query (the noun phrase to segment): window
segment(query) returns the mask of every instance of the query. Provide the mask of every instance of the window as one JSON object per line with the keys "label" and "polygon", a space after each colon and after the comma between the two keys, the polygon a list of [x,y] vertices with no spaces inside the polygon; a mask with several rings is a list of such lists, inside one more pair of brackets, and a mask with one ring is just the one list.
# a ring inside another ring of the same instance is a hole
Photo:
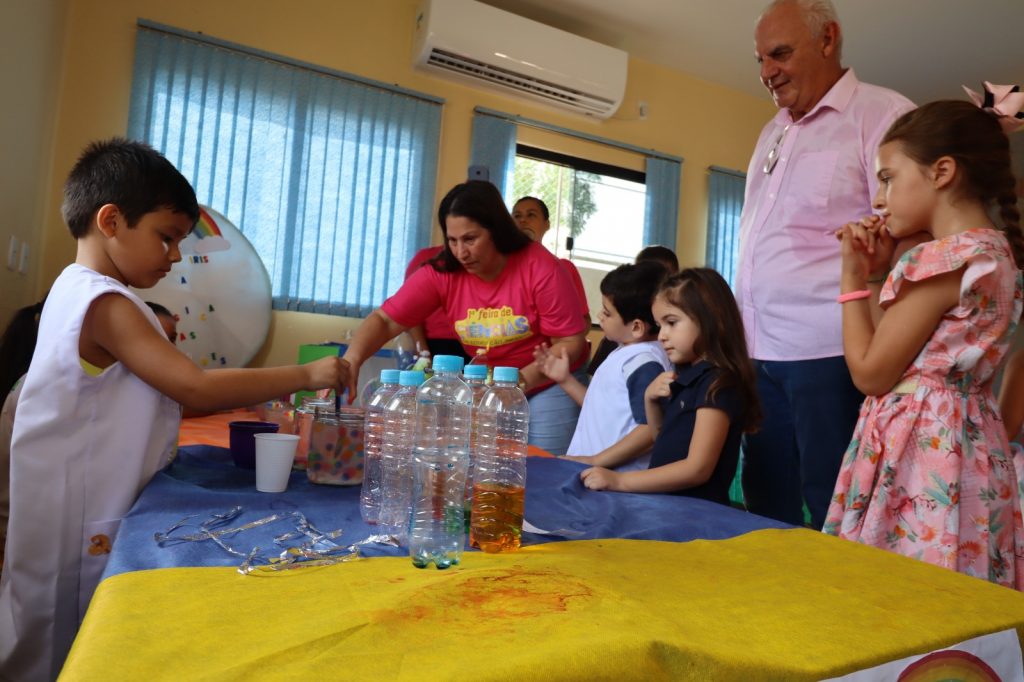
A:
{"label": "window", "polygon": [[706,264],[720,273],[732,287],[735,283],[736,267],[738,260],[740,218],[743,205],[745,182],[745,174],[712,166],[709,170],[709,189],[708,228],[706,254]]}
{"label": "window", "polygon": [[430,242],[442,101],[177,30],[139,25],[128,135],[159,148],[193,184],[200,202],[227,216],[253,244],[271,276],[274,308],[362,317],[402,284],[404,268],[416,249]]}
{"label": "window", "polygon": [[544,239],[545,245],[559,256],[569,258],[580,267],[608,271],[621,264],[631,262],[643,246],[646,193],[644,173],[593,162],[522,145],[517,145],[511,202],[523,196],[535,196],[544,201],[549,208],[551,227]]}

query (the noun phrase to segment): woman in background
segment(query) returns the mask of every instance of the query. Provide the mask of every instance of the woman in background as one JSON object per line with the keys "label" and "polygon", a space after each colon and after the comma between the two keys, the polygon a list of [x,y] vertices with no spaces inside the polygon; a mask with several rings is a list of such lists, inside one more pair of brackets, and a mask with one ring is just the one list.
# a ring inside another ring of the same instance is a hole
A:
{"label": "woman in background", "polygon": [[530,443],[554,454],[564,454],[573,433],[579,413],[578,403],[542,374],[533,359],[533,349],[542,342],[565,350],[575,371],[585,363],[586,329],[577,292],[566,270],[554,255],[519,231],[495,186],[483,181],[471,181],[456,186],[443,198],[437,214],[445,236],[445,248],[426,266],[413,273],[400,289],[360,325],[343,358],[350,363],[353,379],[362,363],[393,337],[422,322],[437,309],[443,311],[467,353],[473,357],[481,350],[489,366],[508,366],[520,369],[520,382],[531,401]]}

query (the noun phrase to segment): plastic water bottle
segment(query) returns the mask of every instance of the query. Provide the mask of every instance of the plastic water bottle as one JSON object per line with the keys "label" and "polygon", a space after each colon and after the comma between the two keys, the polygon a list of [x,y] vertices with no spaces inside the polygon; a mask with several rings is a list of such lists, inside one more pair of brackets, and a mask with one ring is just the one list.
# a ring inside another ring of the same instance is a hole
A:
{"label": "plastic water bottle", "polygon": [[466,486],[465,519],[467,530],[470,517],[470,504],[472,496],[472,485],[474,465],[477,448],[476,440],[477,422],[477,410],[481,400],[489,388],[487,384],[488,366],[481,364],[471,364],[466,364],[463,370],[463,378],[472,391],[473,396],[472,403],[470,449],[470,460],[467,472]]}
{"label": "plastic water bottle", "polygon": [[363,479],[360,498],[360,511],[363,521],[371,525],[378,523],[381,503],[381,450],[384,432],[383,415],[384,408],[399,388],[399,369],[383,369],[380,376],[380,386],[365,404],[364,451]]}
{"label": "plastic water bottle", "polygon": [[459,562],[465,541],[464,511],[466,474],[468,469],[471,425],[472,390],[460,377],[463,361],[460,357],[440,355],[433,358],[434,375],[417,392],[415,442],[413,453],[414,483],[414,505],[409,544],[413,566],[424,568],[432,563],[441,570]]}
{"label": "plastic water bottle", "polygon": [[382,533],[395,535],[403,545],[407,541],[412,495],[412,462],[413,430],[416,426],[416,394],[424,379],[423,371],[401,371],[399,377],[399,388],[392,396],[383,411],[383,436],[381,448],[381,503],[379,515],[379,526]]}
{"label": "plastic water bottle", "polygon": [[495,383],[484,396],[478,409],[478,450],[475,464],[470,537],[471,544],[486,552],[514,551],[519,548],[524,513],[527,441],[529,429],[529,405],[526,397],[518,385],[518,369],[508,367],[496,367],[493,374]]}

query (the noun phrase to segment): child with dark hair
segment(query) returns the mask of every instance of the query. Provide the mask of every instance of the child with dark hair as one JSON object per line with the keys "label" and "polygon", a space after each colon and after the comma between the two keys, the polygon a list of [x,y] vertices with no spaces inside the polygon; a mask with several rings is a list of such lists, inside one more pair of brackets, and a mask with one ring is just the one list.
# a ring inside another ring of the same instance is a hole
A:
{"label": "child with dark hair", "polygon": [[[951,100],[929,103],[899,117],[882,138],[877,157],[879,188],[871,206],[879,213],[842,227],[841,305],[844,354],[855,385],[867,396],[840,471],[824,529],[828,533],[1024,591],[1024,527],[1019,496],[1021,472],[1016,469],[991,385],[1005,356],[1022,311],[1024,248],[1008,138],[1002,126],[1019,127],[1019,120],[998,116],[971,103]],[[934,238],[905,252],[889,271],[896,241],[924,230]],[[998,207],[1001,226],[993,219]]]}
{"label": "child with dark hair", "polygon": [[580,473],[585,487],[596,490],[673,493],[703,498],[728,506],[728,491],[736,471],[741,434],[756,429],[761,418],[753,367],[747,351],[742,321],[733,294],[724,279],[713,269],[691,267],[663,281],[653,301],[653,315],[660,328],[658,338],[675,368],[658,375],[647,388],[644,395],[648,426],[656,437],[648,470],[619,472],[595,466]]}
{"label": "child with dark hair", "polygon": [[622,265],[611,272],[601,281],[602,307],[597,319],[606,337],[618,345],[594,376],[588,388],[570,373],[568,359],[564,354],[551,352],[544,345],[535,352],[541,370],[583,407],[566,455],[580,462],[624,470],[646,468],[653,437],[647,423],[643,397],[647,384],[672,365],[657,341],[658,327],[652,316],[651,301],[666,270],[657,262]]}
{"label": "child with dark hair", "polygon": [[[634,263],[649,262],[660,263],[666,269],[666,276],[675,275],[679,270],[678,260],[675,253],[667,247],[659,245],[654,245],[643,248],[634,259]],[[591,375],[595,374],[600,366],[615,348],[617,344],[604,336],[599,343],[587,368],[587,373]]]}
{"label": "child with dark hair", "polygon": [[75,164],[65,184],[63,216],[77,242],[77,258],[54,281],[41,315],[37,343],[18,406],[12,442],[10,515],[4,571],[0,584],[0,679],[34,680],[53,679],[58,675],[116,538],[120,521],[151,477],[168,462],[175,446],[180,418],[179,404],[196,409],[213,410],[248,405],[301,389],[345,388],[348,364],[336,357],[290,368],[202,370],[170,343],[153,312],[129,289],[153,287],[181,259],[179,245],[200,217],[193,188],[169,161],[147,145],[120,139],[90,145]]}
{"label": "child with dark hair", "polygon": [[45,297],[42,301],[23,307],[16,311],[0,339],[0,396],[6,396],[14,387],[17,381],[27,372],[35,348],[38,330],[39,318],[43,308]]}
{"label": "child with dark hair", "polygon": [[163,305],[154,302],[146,301],[145,303],[155,314],[165,334],[170,342],[176,345],[177,337],[177,319],[173,313]]}
{"label": "child with dark hair", "polygon": [[661,263],[666,269],[669,275],[673,275],[679,272],[679,265],[677,256],[673,250],[663,245],[650,245],[642,249],[635,257],[634,262],[638,263],[644,261],[652,261]]}

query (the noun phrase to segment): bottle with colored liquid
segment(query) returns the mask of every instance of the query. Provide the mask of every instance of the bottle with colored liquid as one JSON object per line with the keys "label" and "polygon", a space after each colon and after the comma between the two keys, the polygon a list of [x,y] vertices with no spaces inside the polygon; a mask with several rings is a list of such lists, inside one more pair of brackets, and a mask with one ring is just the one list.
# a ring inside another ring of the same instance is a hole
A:
{"label": "bottle with colored liquid", "polygon": [[527,442],[529,430],[529,405],[526,397],[518,385],[518,369],[508,367],[496,367],[493,372],[494,384],[483,397],[477,411],[477,455],[474,468],[470,539],[471,544],[485,552],[513,551],[519,548],[524,514]]}
{"label": "bottle with colored liquid", "polygon": [[384,408],[399,388],[399,369],[383,369],[380,376],[380,386],[366,403],[365,408],[363,478],[360,499],[360,513],[365,522],[372,525],[378,523],[381,503],[381,450],[383,438],[383,412]]}
{"label": "bottle with colored liquid", "polygon": [[465,541],[464,509],[466,476],[469,462],[472,404],[472,389],[459,377],[463,367],[463,359],[455,356],[439,355],[433,359],[434,375],[421,386],[417,394],[413,457],[414,482],[413,487],[413,513],[409,539],[410,554],[414,567],[425,568],[432,563],[441,570],[459,562]]}
{"label": "bottle with colored liquid", "polygon": [[466,482],[465,522],[467,526],[467,532],[470,518],[470,508],[472,493],[473,470],[477,449],[477,409],[483,397],[489,389],[487,382],[488,366],[481,364],[466,364],[463,370],[463,378],[473,393],[473,399],[471,417],[470,454],[470,459]]}
{"label": "bottle with colored liquid", "polygon": [[399,377],[399,390],[393,394],[383,411],[383,433],[381,449],[381,505],[378,524],[381,532],[396,536],[401,544],[407,543],[412,496],[412,465],[413,433],[416,426],[417,392],[424,379],[423,371],[401,371]]}

